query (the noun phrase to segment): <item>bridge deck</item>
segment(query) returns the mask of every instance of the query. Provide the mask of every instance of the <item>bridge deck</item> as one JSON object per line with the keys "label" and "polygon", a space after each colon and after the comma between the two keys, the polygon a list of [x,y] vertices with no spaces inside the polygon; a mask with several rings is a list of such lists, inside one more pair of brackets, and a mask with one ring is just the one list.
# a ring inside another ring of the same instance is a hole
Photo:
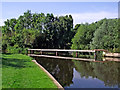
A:
{"label": "bridge deck", "polygon": [[[100,49],[88,50],[78,50],[64,49],[28,49],[28,52],[27,53],[31,55],[29,56],[37,56],[44,57],[48,57],[52,58],[50,57],[54,58],[58,58],[69,59],[81,60],[88,61],[92,61],[90,59],[76,58],[70,57],[66,57],[58,56],[58,52],[76,52],[76,56],[77,58],[80,53],[81,52],[85,52],[92,53],[90,52],[94,53],[94,59],[96,59],[97,53],[95,52],[104,51],[102,52],[106,51],[104,49]],[[56,54],[56,56],[43,55],[42,56],[43,52],[55,52]],[[40,55],[35,55],[35,51],[40,52]],[[93,62],[93,59],[92,60]]]}

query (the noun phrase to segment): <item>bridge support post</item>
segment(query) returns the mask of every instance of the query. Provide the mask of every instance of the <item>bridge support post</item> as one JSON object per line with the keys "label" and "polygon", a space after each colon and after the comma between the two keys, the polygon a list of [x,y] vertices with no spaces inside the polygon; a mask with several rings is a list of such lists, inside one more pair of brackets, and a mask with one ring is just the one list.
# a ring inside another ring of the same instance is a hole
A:
{"label": "bridge support post", "polygon": [[41,56],[42,55],[42,51],[40,51]]}
{"label": "bridge support post", "polygon": [[94,53],[94,58],[96,61],[96,50]]}
{"label": "bridge support post", "polygon": [[56,57],[57,55],[57,50],[56,52]]}
{"label": "bridge support post", "polygon": [[76,57],[78,57],[78,52],[76,52]]}
{"label": "bridge support post", "polygon": [[30,53],[31,55],[31,51],[30,49]]}

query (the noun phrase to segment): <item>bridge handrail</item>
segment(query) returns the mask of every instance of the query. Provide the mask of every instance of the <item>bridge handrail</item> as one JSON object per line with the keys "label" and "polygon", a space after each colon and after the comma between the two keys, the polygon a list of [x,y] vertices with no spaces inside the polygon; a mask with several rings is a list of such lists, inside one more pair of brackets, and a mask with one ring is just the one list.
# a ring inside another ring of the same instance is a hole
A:
{"label": "bridge handrail", "polygon": [[78,52],[95,52],[95,50],[77,50],[65,49],[28,49],[29,52],[29,50],[38,51],[65,51]]}

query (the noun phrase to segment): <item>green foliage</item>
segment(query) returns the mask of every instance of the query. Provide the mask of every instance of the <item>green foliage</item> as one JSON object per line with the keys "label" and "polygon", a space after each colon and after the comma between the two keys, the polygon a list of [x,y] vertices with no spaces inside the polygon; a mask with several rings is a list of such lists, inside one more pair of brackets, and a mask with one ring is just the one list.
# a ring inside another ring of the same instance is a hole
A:
{"label": "green foliage", "polygon": [[120,52],[120,42],[119,31],[119,27],[118,20],[116,19],[105,19],[107,18],[104,19],[99,21],[91,24],[80,24],[79,26],[79,24],[75,26],[75,30],[77,30],[77,31],[73,39],[72,38],[72,43],[73,43],[71,47],[73,49],[106,49],[112,52]]}
{"label": "green foliage", "polygon": [[86,42],[84,42],[85,40],[85,34],[87,31],[86,30],[86,26],[82,25],[78,28],[78,30],[76,34],[72,40],[73,43],[72,48],[73,49],[79,49],[86,48]]}
{"label": "green foliage", "polygon": [[[26,12],[21,16],[17,19],[14,18],[6,21],[4,26],[2,26],[2,51],[5,52],[9,52],[14,53],[14,49],[18,53],[24,52],[24,48],[41,48],[46,49],[44,48],[51,49],[69,49],[70,47],[73,49],[107,49],[113,52],[120,52],[120,30],[119,19],[106,19],[106,18],[97,22],[91,24],[85,23],[87,24],[77,24],[73,30],[73,19],[71,15],[62,16],[56,17],[52,14],[46,14],[46,15],[43,13],[37,14],[39,13],[31,13],[31,11],[29,10]],[[17,44],[17,48],[16,46]]]}
{"label": "green foliage", "polygon": [[[72,44],[73,43],[71,48],[74,49],[90,49],[90,42],[92,41],[93,35],[94,32],[96,27],[94,23],[90,24],[86,23],[87,24],[83,24],[79,25],[79,29],[78,27],[77,32],[72,40]],[[77,26],[78,26],[78,25],[77,24]]]}
{"label": "green foliage", "polygon": [[37,13],[33,13],[33,15],[29,9],[28,11],[24,13],[25,14],[21,16],[17,19],[12,19],[5,21],[5,24],[6,25],[2,26],[2,34],[3,38],[2,39],[3,41],[2,46],[3,52],[16,53],[20,53],[25,50],[23,49],[25,48],[70,48],[71,44],[71,39],[72,39],[74,34],[73,27],[73,20],[71,15],[62,16],[58,17],[54,17],[54,15],[49,13],[46,15],[43,13],[39,14]]}
{"label": "green foliage", "polygon": [[16,54],[21,53],[23,54],[27,53],[27,49],[29,48],[22,48],[17,45],[13,45],[15,46],[8,46],[6,50],[8,52],[6,53],[11,53]]}
{"label": "green foliage", "polygon": [[113,51],[114,50],[115,51],[117,47],[118,49],[119,43],[117,42],[118,38],[117,32],[118,34],[117,24],[117,22],[118,24],[117,19],[108,19],[110,20],[105,19],[102,25],[95,31],[94,36],[91,43],[91,48],[94,49],[107,49]]}

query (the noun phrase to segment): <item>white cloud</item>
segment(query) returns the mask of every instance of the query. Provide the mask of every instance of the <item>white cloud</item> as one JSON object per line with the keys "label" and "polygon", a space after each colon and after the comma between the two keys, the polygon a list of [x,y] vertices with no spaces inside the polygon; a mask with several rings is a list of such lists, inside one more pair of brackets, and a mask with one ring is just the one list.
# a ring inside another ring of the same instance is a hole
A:
{"label": "white cloud", "polygon": [[[95,22],[105,18],[118,18],[118,13],[104,12],[97,12],[99,13],[95,12],[97,13],[93,12],[95,13],[70,13],[55,15],[56,16],[61,16],[62,15],[63,16],[68,15],[72,15],[73,19],[73,23],[75,27],[76,24],[84,23],[88,22],[89,23]],[[4,25],[4,21],[6,21],[6,19],[0,19],[0,26],[3,26]]]}
{"label": "white cloud", "polygon": [[[104,12],[96,12],[92,13],[72,13],[64,14],[60,14],[64,16],[65,15],[72,15],[74,22],[73,20],[74,25],[87,22],[90,23],[98,21],[105,18],[117,18],[118,17],[118,13]],[[59,16],[60,16],[60,15],[59,14]]]}
{"label": "white cloud", "polygon": [[[13,18],[2,19],[4,18],[1,19],[0,17],[0,26],[4,26],[5,25],[4,22],[8,20],[6,19],[11,19]],[[17,19],[19,18],[14,17]]]}
{"label": "white cloud", "polygon": [[4,19],[0,19],[0,26],[3,26],[4,24],[5,19],[4,21]]}

